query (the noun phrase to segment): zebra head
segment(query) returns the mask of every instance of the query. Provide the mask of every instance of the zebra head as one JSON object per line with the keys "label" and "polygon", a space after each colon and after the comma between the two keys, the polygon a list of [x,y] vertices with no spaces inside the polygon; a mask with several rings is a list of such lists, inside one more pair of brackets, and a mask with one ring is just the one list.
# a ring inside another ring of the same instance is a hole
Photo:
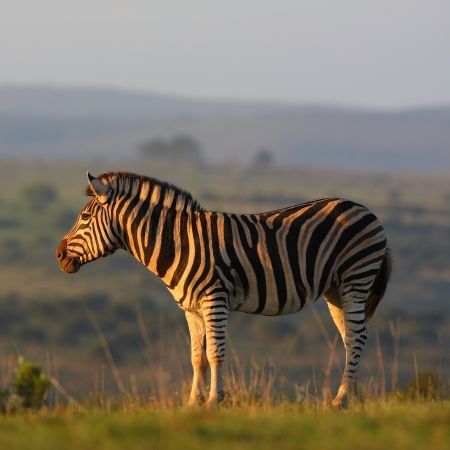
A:
{"label": "zebra head", "polygon": [[81,211],[72,227],[62,240],[56,251],[56,257],[62,271],[69,273],[74,273],[78,271],[82,265],[95,260],[101,257],[105,257],[113,253],[119,248],[121,248],[120,240],[114,230],[114,226],[111,219],[110,202],[112,191],[108,184],[104,184],[98,179],[92,176],[87,172],[88,184],[87,193],[93,197]]}

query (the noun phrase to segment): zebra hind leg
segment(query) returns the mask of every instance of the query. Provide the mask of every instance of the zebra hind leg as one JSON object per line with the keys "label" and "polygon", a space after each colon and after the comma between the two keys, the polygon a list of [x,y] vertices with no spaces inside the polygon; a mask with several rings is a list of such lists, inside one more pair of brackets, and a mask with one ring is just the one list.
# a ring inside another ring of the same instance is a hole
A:
{"label": "zebra hind leg", "polygon": [[344,320],[344,316],[341,303],[338,292],[336,288],[332,288],[323,295],[326,301],[332,318],[341,336],[342,341],[345,346],[345,335]]}
{"label": "zebra hind leg", "polygon": [[365,324],[366,320],[365,313],[365,303],[367,298],[367,294],[353,291],[352,286],[347,286],[339,296],[341,302],[342,310],[334,303],[328,302],[330,311],[343,339],[345,348],[345,365],[342,380],[337,394],[332,403],[333,407],[340,409],[347,407],[349,395],[356,393],[357,371],[358,367],[367,339],[367,332]]}

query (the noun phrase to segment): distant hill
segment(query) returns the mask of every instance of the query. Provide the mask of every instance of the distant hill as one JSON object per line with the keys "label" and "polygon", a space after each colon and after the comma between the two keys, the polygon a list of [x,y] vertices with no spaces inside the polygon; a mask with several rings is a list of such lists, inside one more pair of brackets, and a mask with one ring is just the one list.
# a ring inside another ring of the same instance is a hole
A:
{"label": "distant hill", "polygon": [[90,88],[39,86],[30,86],[0,85],[0,114],[4,115],[21,116],[79,119],[93,117],[107,119],[133,120],[140,119],[184,119],[212,115],[243,115],[259,113],[265,111],[281,111],[298,108],[294,106],[257,102],[221,101],[201,100],[113,88]]}
{"label": "distant hill", "polygon": [[209,161],[250,161],[261,148],[266,148],[273,152],[276,161],[282,164],[293,164],[324,167],[405,170],[450,170],[450,107],[433,108],[390,112],[264,102],[207,101],[116,89],[50,87],[36,86],[0,86],[0,156],[82,158],[137,158],[139,144],[148,139],[169,137],[181,132],[192,135],[202,144],[204,153]]}

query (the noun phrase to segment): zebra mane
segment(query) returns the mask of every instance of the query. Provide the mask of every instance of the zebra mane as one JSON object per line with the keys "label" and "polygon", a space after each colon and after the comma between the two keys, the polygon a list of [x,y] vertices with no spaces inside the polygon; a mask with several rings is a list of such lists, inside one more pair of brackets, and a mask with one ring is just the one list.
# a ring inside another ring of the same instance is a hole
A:
{"label": "zebra mane", "polygon": [[[117,193],[126,194],[132,192],[146,192],[150,198],[155,189],[158,189],[160,196],[174,195],[178,201],[183,203],[183,209],[187,211],[201,211],[203,210],[199,204],[190,193],[170,183],[154,178],[127,172],[105,172],[97,177],[103,184],[108,185]],[[88,196],[94,196],[90,186],[87,186],[85,193]]]}

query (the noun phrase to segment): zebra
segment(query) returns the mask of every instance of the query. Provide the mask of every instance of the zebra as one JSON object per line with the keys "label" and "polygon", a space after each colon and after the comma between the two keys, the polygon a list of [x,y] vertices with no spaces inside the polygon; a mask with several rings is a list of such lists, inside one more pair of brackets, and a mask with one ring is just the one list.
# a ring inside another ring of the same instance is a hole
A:
{"label": "zebra", "polygon": [[74,274],[85,264],[123,248],[162,280],[185,315],[190,334],[193,377],[188,405],[197,405],[205,400],[204,394],[206,371],[210,367],[210,391],[204,406],[217,406],[224,398],[223,378],[227,323],[230,311],[273,316],[295,313],[323,296],[345,347],[345,364],[341,384],[331,404],[337,408],[344,408],[355,387],[357,370],[367,338],[366,323],[372,316],[386,289],[391,274],[391,258],[384,230],[379,220],[369,209],[355,202],[340,198],[325,198],[258,214],[236,214],[204,210],[189,193],[171,184],[153,178],[125,172],[108,172],[95,177],[88,172],[86,195],[92,197],[79,214],[74,224],[59,244],[55,254],[62,271]]}

